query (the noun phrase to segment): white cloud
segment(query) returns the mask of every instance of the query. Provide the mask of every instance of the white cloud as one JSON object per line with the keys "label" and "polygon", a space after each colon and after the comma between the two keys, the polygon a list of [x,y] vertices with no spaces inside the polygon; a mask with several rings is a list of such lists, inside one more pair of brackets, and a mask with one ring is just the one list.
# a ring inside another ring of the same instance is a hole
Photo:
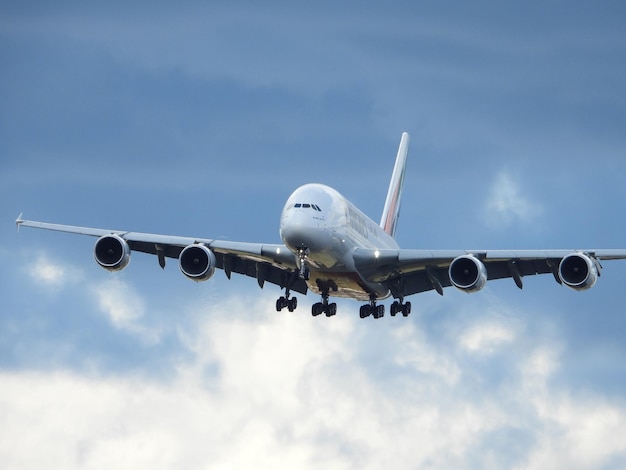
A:
{"label": "white cloud", "polygon": [[139,320],[144,316],[145,310],[145,304],[143,300],[135,291],[131,286],[125,283],[117,277],[99,284],[94,284],[91,288],[96,297],[100,311],[104,313],[115,328],[136,334],[144,339],[152,342],[157,341],[158,337],[157,333],[141,325]]}
{"label": "white cloud", "polygon": [[398,346],[394,359],[396,363],[403,366],[407,364],[422,374],[428,374],[441,379],[451,386],[457,383],[460,378],[460,371],[458,366],[452,358],[433,347],[425,333],[414,325],[409,323],[400,326],[392,331],[392,336],[394,341]]}
{"label": "white cloud", "polygon": [[51,287],[61,287],[69,280],[74,278],[73,274],[75,274],[72,269],[65,265],[58,264],[50,259],[45,254],[39,254],[35,263],[28,271],[31,278],[35,281]]}
{"label": "white cloud", "polygon": [[[487,366],[465,372],[459,364],[459,349],[446,350],[433,344],[411,318],[397,327],[340,314],[332,319],[314,318],[304,312],[275,313],[270,297],[256,302],[238,297],[187,314],[198,322],[186,331],[183,339],[187,352],[176,373],[168,379],[147,379],[140,376],[84,376],[70,372],[6,372],[0,375],[0,414],[3,418],[3,438],[0,442],[0,457],[7,468],[302,468],[353,468],[410,467],[547,468],[596,468],[609,463],[626,463],[620,431],[626,423],[626,408],[588,391],[584,396],[552,384],[554,376],[560,372],[559,350],[551,344],[541,344],[518,357],[510,381],[500,384],[475,378],[490,373]],[[465,342],[481,350],[510,341],[506,328],[476,327]],[[390,351],[381,360],[390,374],[382,380],[371,370],[362,352]],[[494,437],[513,432],[527,437],[515,456],[507,445],[494,445]]]}
{"label": "white cloud", "polygon": [[470,326],[461,333],[459,338],[459,342],[462,348],[469,352],[485,355],[490,355],[497,351],[500,347],[515,340],[516,334],[512,326],[500,323],[493,322],[489,323],[481,323]]}
{"label": "white cloud", "polygon": [[492,186],[486,206],[486,218],[489,225],[493,227],[505,227],[515,223],[529,223],[541,215],[543,211],[542,207],[538,204],[530,201],[521,191],[515,179],[508,173],[504,171],[498,174]]}
{"label": "white cloud", "polygon": [[529,455],[526,468],[570,468],[577,469],[598,468],[608,464],[615,468],[622,468],[626,462],[626,442],[623,438],[623,431],[626,427],[626,406],[615,404],[587,392],[577,394],[571,391],[555,389],[550,383],[551,379],[560,369],[559,348],[549,348],[544,346],[532,351],[520,369],[522,385],[519,393],[530,403],[539,423],[536,433],[537,437],[537,444]]}
{"label": "white cloud", "polygon": [[570,468],[574,469],[605,468],[622,468],[626,459],[626,443],[622,435],[626,427],[626,414],[625,410],[609,403],[587,398],[573,397],[567,394],[557,394],[548,397],[550,401],[545,408],[546,414],[541,417],[545,427],[540,441],[529,457],[528,468]]}

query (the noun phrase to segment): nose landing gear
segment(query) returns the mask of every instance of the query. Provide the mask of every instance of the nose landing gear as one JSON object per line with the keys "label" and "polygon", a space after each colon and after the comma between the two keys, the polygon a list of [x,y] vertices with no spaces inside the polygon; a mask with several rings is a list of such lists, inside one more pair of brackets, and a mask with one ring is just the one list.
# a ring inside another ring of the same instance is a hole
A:
{"label": "nose landing gear", "polygon": [[306,265],[306,260],[308,256],[309,252],[308,248],[303,246],[297,250],[299,263],[299,275],[303,280],[308,281],[310,277],[310,273]]}

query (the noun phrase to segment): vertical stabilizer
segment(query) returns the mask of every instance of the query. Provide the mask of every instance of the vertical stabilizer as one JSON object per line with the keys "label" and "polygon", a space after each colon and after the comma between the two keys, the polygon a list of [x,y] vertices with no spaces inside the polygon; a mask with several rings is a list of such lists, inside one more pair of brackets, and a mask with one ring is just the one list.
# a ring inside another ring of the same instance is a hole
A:
{"label": "vertical stabilizer", "polygon": [[402,188],[404,180],[407,154],[408,154],[409,134],[405,132],[402,135],[391,180],[380,224],[384,231],[394,238],[397,223],[399,216]]}

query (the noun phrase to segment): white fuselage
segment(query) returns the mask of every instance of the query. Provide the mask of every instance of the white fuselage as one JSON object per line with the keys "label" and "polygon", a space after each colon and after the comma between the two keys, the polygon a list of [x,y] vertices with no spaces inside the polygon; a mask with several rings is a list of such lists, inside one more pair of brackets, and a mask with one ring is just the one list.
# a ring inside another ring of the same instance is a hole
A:
{"label": "white fuselage", "polygon": [[287,201],[281,215],[280,234],[283,243],[295,254],[304,249],[306,254],[305,264],[310,274],[307,285],[314,292],[321,293],[325,290],[332,296],[353,298],[361,300],[368,300],[372,294],[378,299],[389,296],[389,289],[380,284],[368,282],[363,279],[354,266],[353,253],[356,248],[383,249],[395,249],[399,247],[394,239],[377,224],[335,190],[327,186],[319,184],[307,184],[294,191]]}

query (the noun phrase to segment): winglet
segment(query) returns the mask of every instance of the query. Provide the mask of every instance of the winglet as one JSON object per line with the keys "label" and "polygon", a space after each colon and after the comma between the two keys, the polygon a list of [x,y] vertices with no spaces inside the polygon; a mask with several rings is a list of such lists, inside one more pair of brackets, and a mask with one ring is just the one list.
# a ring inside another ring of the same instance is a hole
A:
{"label": "winglet", "polygon": [[408,133],[404,132],[402,135],[390,184],[380,224],[384,231],[391,236],[394,237],[400,210],[401,195],[404,180],[407,154],[408,154],[408,147],[410,138]]}
{"label": "winglet", "polygon": [[22,215],[23,217],[23,211],[22,214],[21,212],[15,222],[17,227],[17,231],[19,234],[19,230],[20,226],[23,222]]}

